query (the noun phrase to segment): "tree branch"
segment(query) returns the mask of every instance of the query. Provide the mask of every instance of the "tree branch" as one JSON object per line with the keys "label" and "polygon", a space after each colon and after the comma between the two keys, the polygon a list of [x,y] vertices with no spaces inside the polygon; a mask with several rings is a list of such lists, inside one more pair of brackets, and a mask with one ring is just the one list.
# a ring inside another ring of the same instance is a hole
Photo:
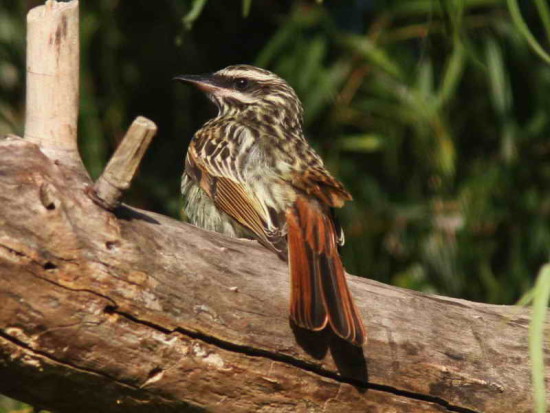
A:
{"label": "tree branch", "polygon": [[326,332],[312,333],[292,329],[288,321],[288,271],[284,262],[252,241],[230,239],[152,213],[121,207],[112,214],[92,203],[82,189],[67,182],[62,169],[45,157],[36,146],[24,140],[7,140],[0,144],[0,315],[1,357],[0,392],[56,410],[89,411],[127,411],[131,409],[179,409],[186,406],[231,410],[260,410],[262,406],[289,412],[306,406],[312,410],[355,411],[383,404],[401,411],[506,411],[512,404],[517,412],[531,410],[530,371],[527,346],[527,309],[488,305],[417,293],[350,276],[350,285],[369,330],[369,345],[359,350]]}
{"label": "tree branch", "polygon": [[122,193],[129,188],[131,182],[152,139],[156,132],[157,128],[155,124],[150,120],[143,117],[138,117],[134,121],[100,177],[95,184],[88,192],[94,202],[106,209],[112,210],[119,206]]}

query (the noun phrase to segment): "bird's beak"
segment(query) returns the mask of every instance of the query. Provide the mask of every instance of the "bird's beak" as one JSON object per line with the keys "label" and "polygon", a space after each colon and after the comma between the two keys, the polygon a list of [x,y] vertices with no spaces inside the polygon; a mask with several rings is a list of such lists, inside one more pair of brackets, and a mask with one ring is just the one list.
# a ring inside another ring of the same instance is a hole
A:
{"label": "bird's beak", "polygon": [[174,81],[178,81],[190,83],[196,86],[200,89],[205,92],[210,92],[210,93],[219,88],[214,82],[212,75],[181,75],[173,78]]}

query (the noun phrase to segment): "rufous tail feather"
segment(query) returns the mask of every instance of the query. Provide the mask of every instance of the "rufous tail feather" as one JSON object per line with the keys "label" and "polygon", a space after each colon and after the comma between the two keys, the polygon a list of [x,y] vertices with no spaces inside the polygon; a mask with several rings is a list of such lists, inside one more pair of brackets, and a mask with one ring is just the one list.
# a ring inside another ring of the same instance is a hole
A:
{"label": "rufous tail feather", "polygon": [[337,247],[338,234],[329,215],[313,202],[299,196],[295,203],[287,212],[289,261],[291,277],[291,299],[290,312],[291,318],[297,326],[316,331],[325,328],[328,323],[337,335],[357,346],[363,345],[366,339],[366,333],[358,312],[354,304],[346,282],[344,268]]}

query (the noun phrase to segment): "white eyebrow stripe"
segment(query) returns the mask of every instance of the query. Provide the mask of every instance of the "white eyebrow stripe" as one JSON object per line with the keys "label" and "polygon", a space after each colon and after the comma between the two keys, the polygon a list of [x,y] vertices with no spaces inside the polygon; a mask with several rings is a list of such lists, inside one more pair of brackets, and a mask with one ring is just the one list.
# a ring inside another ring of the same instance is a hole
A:
{"label": "white eyebrow stripe", "polygon": [[236,78],[241,77],[259,81],[270,81],[278,79],[276,76],[262,73],[254,71],[242,70],[231,70],[229,71],[220,72],[223,75],[230,76]]}

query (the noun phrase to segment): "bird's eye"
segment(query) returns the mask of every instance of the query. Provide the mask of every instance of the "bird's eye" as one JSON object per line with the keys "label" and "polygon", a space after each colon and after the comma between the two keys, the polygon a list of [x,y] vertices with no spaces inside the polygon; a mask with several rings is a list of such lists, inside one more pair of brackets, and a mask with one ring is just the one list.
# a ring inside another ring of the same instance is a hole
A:
{"label": "bird's eye", "polygon": [[246,89],[249,83],[247,79],[243,78],[236,78],[234,82],[235,88],[239,90],[243,90]]}

